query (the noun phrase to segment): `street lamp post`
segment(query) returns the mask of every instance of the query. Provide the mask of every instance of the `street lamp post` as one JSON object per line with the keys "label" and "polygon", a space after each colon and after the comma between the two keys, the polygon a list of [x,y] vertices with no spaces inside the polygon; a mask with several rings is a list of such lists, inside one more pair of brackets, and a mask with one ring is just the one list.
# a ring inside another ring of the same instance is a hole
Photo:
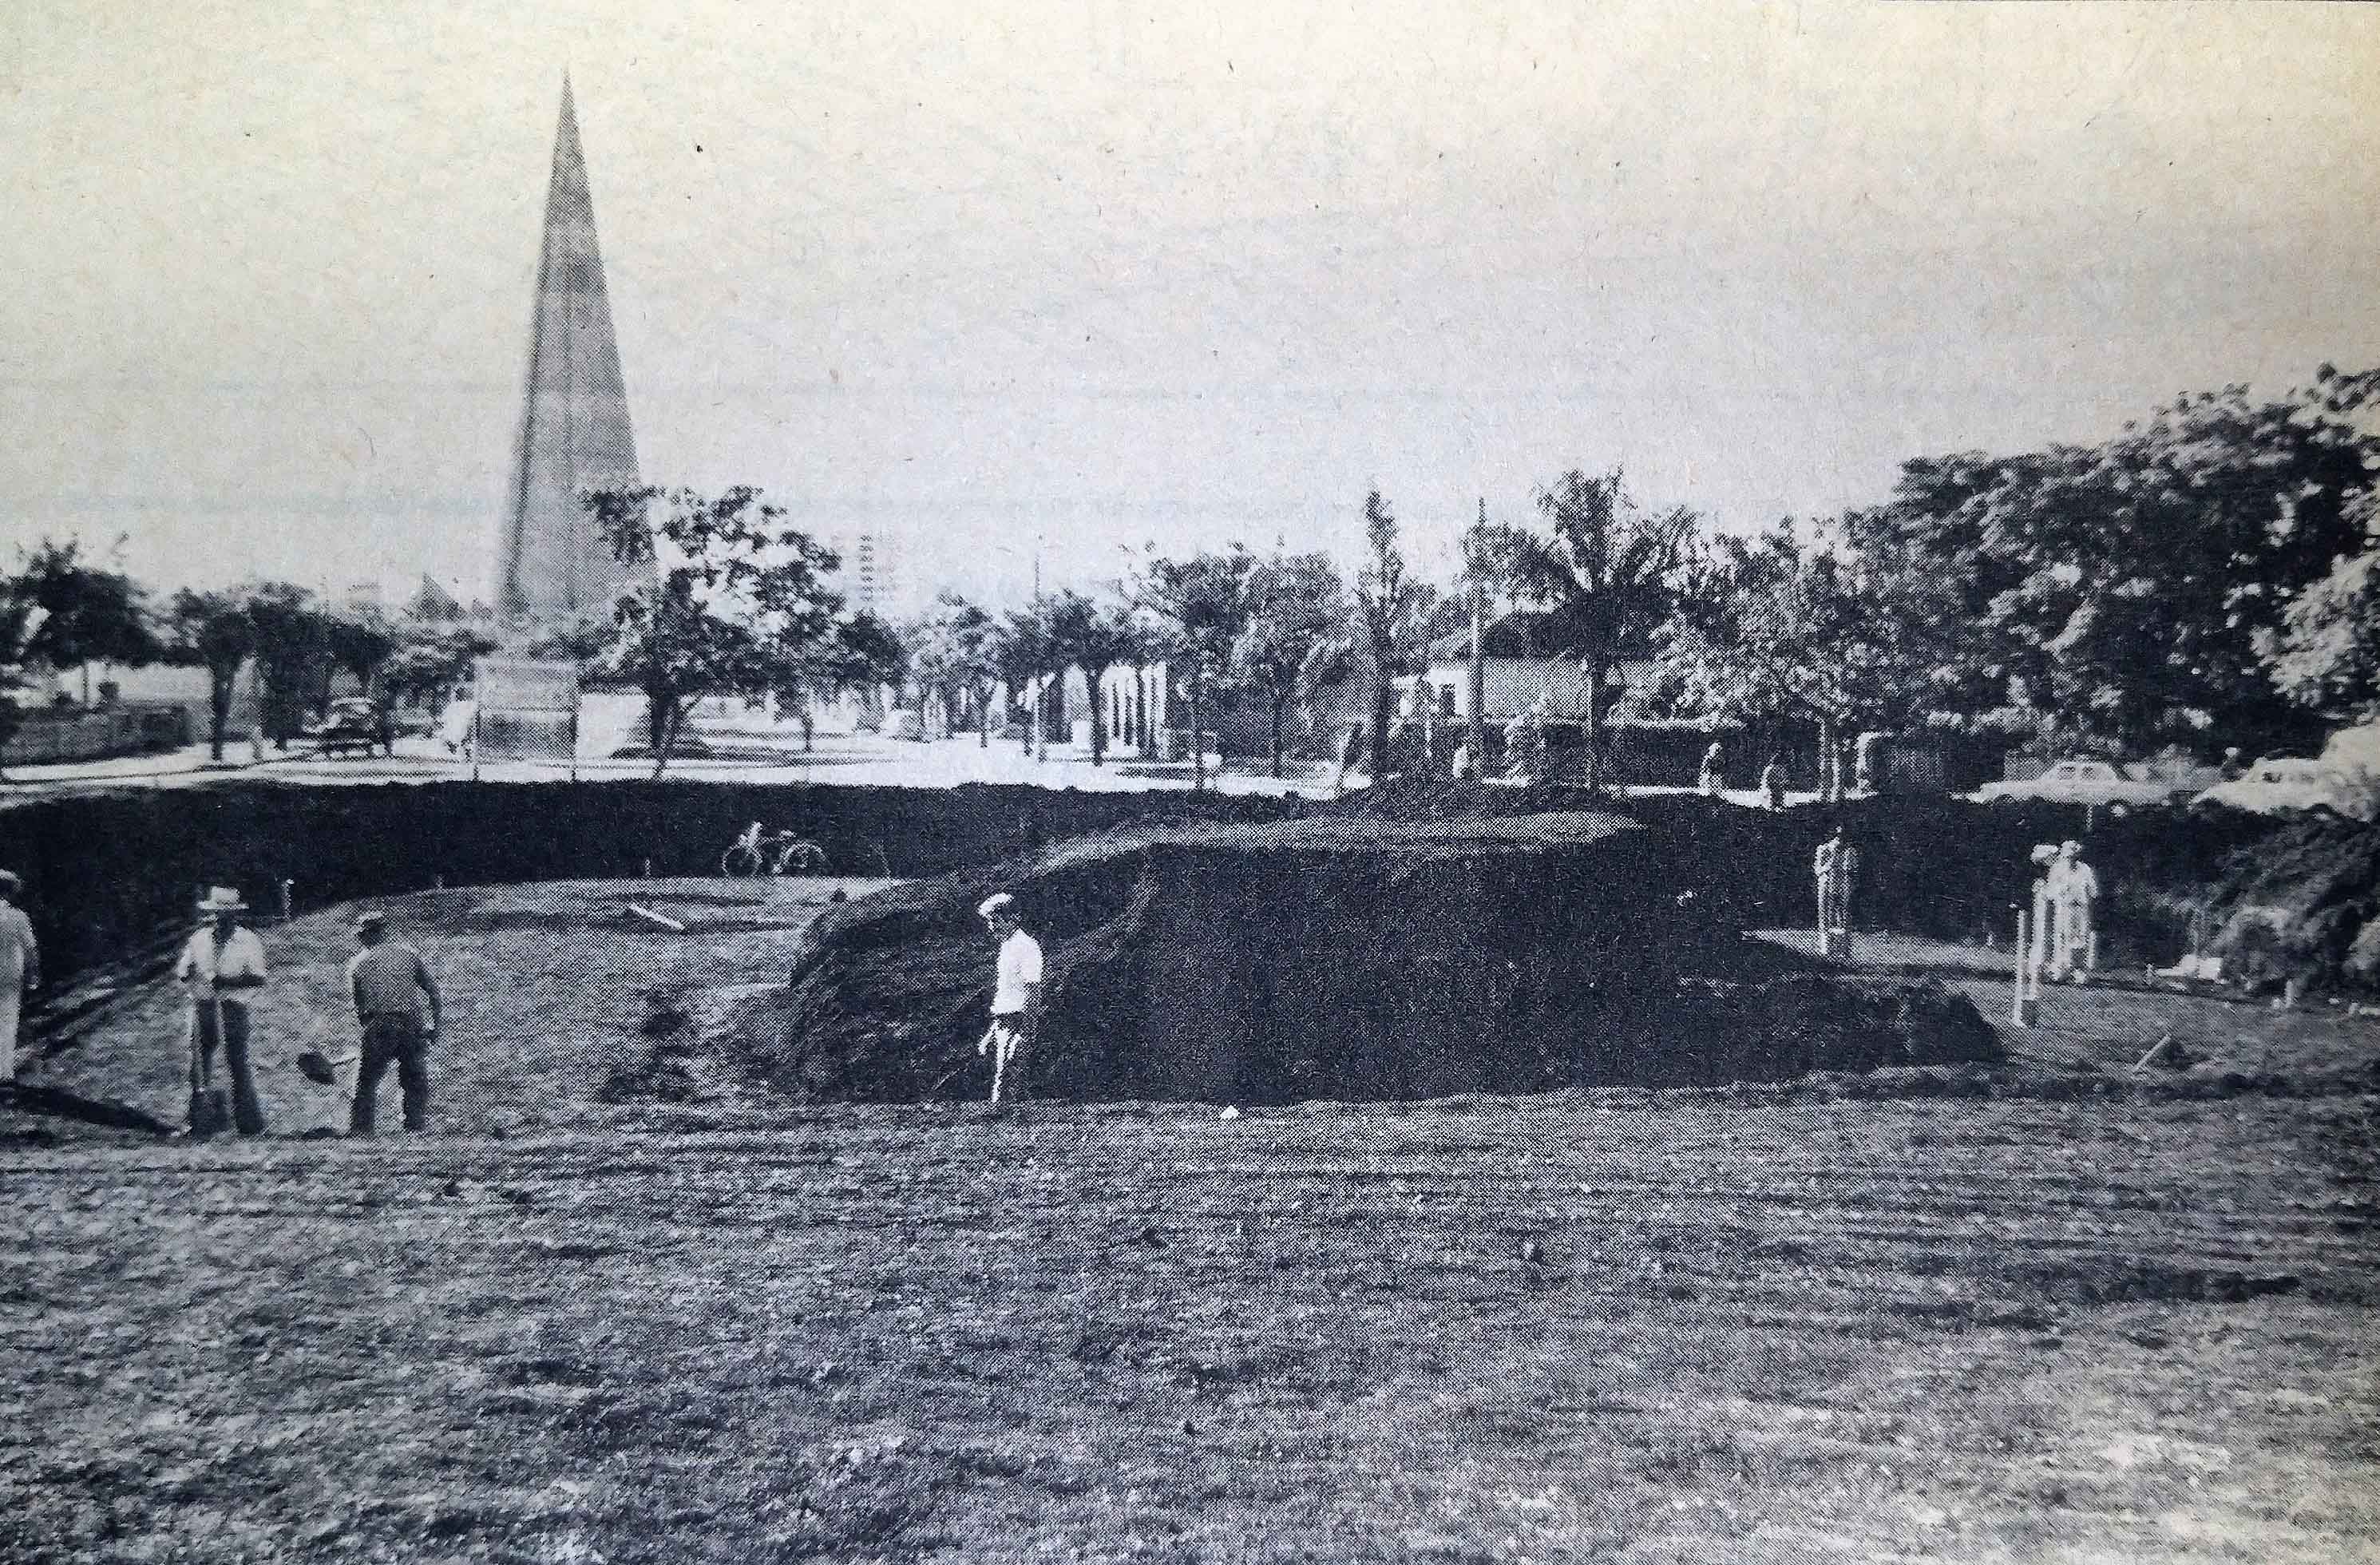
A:
{"label": "street lamp post", "polygon": [[1470,641],[1467,746],[1473,767],[1479,775],[1486,775],[1484,701],[1485,662],[1484,651],[1486,518],[1483,495],[1467,552],[1470,596]]}

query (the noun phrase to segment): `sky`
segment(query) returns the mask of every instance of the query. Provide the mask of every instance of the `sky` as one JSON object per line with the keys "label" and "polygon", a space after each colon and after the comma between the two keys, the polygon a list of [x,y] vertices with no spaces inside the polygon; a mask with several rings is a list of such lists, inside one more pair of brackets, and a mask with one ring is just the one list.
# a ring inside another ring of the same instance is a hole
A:
{"label": "sky", "polygon": [[2178,394],[2243,382],[2273,394],[2380,353],[2380,6],[1739,3],[978,4],[346,0],[21,0],[0,9],[0,546],[75,536],[155,586],[215,585],[258,573],[330,588],[432,576],[484,597],[525,366],[541,209],[565,70],[573,83],[644,477],[667,485],[758,484],[816,532],[895,531],[917,580],[1012,601],[1033,579],[1094,588],[1150,543],[1170,553],[1236,540],[1355,555],[1366,491],[1389,496],[1426,571],[1451,573],[1455,533],[1477,510],[1516,522],[1563,469],[1623,467],[1636,494],[1742,528],[1880,500],[1908,456],[2098,439]]}

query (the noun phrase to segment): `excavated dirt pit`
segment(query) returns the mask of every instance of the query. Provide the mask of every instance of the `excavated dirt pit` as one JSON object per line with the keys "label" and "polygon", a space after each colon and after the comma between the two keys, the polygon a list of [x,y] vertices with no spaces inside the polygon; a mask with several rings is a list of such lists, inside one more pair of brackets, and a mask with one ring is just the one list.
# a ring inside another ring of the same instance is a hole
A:
{"label": "excavated dirt pit", "polygon": [[1993,1058],[1993,1037],[1969,1001],[1931,985],[1831,978],[1747,943],[1706,912],[1725,900],[1683,878],[1658,833],[1614,816],[1577,812],[1459,822],[1323,819],[1261,827],[1193,825],[1085,838],[1005,867],[905,886],[826,913],[806,932],[785,993],[750,996],[726,1040],[770,1086],[812,1099],[906,1100],[981,1096],[986,1073],[973,1051],[988,1010],[993,952],[974,907],[995,889],[1017,894],[1050,960],[1049,1011],[1034,1095],[1074,1099],[1155,1098],[1260,1103],[1415,1098],[1585,1086],[1696,1086]]}

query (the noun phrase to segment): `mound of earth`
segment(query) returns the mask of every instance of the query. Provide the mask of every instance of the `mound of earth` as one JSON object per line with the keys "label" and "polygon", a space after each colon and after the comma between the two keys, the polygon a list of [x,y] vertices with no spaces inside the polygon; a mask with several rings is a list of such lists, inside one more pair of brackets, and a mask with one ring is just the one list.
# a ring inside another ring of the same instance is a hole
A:
{"label": "mound of earth", "polygon": [[2324,988],[2380,989],[2380,824],[2309,814],[2292,821],[2267,840],[2234,855],[2207,899],[2217,921],[2209,950],[2223,957],[2232,976],[2249,980],[2299,977]]}
{"label": "mound of earth", "polygon": [[784,997],[750,1002],[735,1042],[747,1067],[775,1088],[808,1098],[892,1100],[980,1096],[983,1071],[974,1051],[989,1006],[993,952],[973,910],[993,890],[1014,892],[1049,955],[1049,1013],[1035,1093],[1067,1098],[1179,1098],[1246,1102],[1400,1098],[1595,1085],[1700,1085],[1889,1063],[1938,1063],[1991,1057],[1993,1037],[1969,1002],[1949,994],[1780,971],[1707,912],[1721,900],[1682,879],[1658,833],[1610,814],[1572,812],[1437,821],[1323,818],[1263,826],[1207,824],[1130,830],[1069,843],[1026,860],[902,887],[829,912],[805,932]]}

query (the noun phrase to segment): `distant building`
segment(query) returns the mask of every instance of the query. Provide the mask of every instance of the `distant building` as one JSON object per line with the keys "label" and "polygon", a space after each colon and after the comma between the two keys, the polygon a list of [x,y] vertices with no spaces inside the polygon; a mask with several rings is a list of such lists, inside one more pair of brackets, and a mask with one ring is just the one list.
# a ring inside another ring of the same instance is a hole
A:
{"label": "distant building", "polygon": [[[1531,710],[1543,701],[1543,715],[1556,721],[1583,719],[1587,703],[1587,681],[1576,649],[1581,638],[1575,611],[1512,611],[1490,622],[1485,628],[1484,718],[1498,722]],[[1409,701],[1414,684],[1424,685],[1439,717],[1469,719],[1471,636],[1467,626],[1431,644],[1425,672],[1400,683],[1401,707]],[[1606,700],[1610,703],[1621,690],[1643,685],[1650,664],[1644,659],[1624,660],[1607,679]]]}
{"label": "distant building", "polygon": [[406,614],[412,619],[427,623],[447,623],[462,620],[467,611],[454,595],[426,573],[421,576],[419,588],[407,602]]}
{"label": "distant building", "polygon": [[830,536],[826,541],[842,561],[834,585],[853,609],[864,610],[888,621],[897,621],[911,612],[913,606],[905,567],[905,551],[898,534],[885,530],[872,530]]}
{"label": "distant building", "polygon": [[344,606],[350,611],[371,613],[382,612],[384,608],[384,594],[382,583],[375,580],[352,583],[346,589],[343,598]]}

